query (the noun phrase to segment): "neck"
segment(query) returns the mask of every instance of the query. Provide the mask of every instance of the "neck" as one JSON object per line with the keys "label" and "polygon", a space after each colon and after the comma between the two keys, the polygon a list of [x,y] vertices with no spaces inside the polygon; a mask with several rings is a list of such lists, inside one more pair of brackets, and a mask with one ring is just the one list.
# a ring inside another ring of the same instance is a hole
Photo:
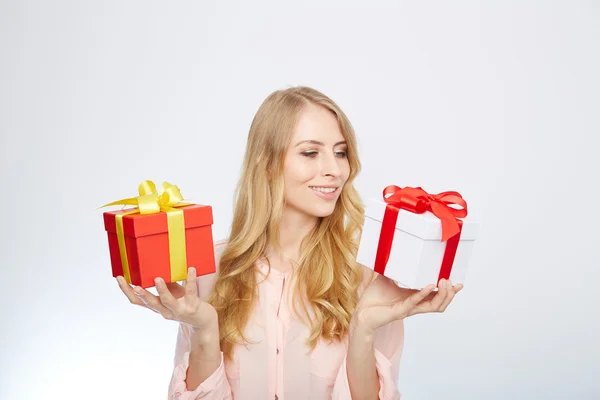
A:
{"label": "neck", "polygon": [[[298,261],[300,254],[300,245],[302,241],[311,231],[316,225],[319,219],[318,217],[307,215],[288,208],[284,209],[280,225],[279,239],[279,243],[281,247],[282,258],[287,258],[293,261]],[[269,246],[268,252],[273,256],[279,257],[278,251]]]}

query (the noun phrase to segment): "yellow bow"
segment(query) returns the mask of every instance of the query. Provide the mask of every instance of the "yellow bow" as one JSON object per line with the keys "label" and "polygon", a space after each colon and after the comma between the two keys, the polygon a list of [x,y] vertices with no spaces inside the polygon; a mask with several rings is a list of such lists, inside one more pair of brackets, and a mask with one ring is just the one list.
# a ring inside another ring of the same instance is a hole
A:
{"label": "yellow bow", "polygon": [[187,203],[183,204],[179,204],[183,199],[178,187],[167,182],[162,183],[163,192],[159,195],[157,191],[154,182],[150,180],[145,180],[138,187],[139,196],[118,200],[107,204],[101,207],[116,205],[133,205],[138,207],[140,214],[153,214],[162,211],[169,211],[174,207],[179,207],[183,205],[190,205]]}
{"label": "yellow bow", "polygon": [[162,184],[163,191],[159,194],[153,181],[145,180],[138,187],[139,196],[119,200],[106,204],[102,207],[117,205],[132,205],[137,207],[127,212],[116,215],[116,230],[123,269],[123,275],[127,282],[131,284],[131,280],[124,235],[122,218],[126,215],[135,214],[153,214],[166,211],[167,216],[170,260],[171,282],[179,281],[186,279],[187,273],[185,230],[184,212],[175,208],[192,204],[182,202],[183,198],[178,187],[166,182]]}

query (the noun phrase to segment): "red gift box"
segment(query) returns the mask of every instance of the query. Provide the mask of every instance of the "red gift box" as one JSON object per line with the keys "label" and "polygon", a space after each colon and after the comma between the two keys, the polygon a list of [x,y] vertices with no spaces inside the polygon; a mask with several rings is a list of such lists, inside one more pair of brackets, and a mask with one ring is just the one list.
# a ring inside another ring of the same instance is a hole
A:
{"label": "red gift box", "polygon": [[[146,288],[154,286],[154,278],[159,277],[163,278],[167,283],[187,279],[187,267],[183,274],[179,273],[172,276],[170,264],[170,254],[167,213],[161,212],[154,214],[131,214],[123,216],[123,224],[124,238],[129,269],[129,283]],[[213,219],[212,214],[212,207],[207,205],[190,205],[178,208],[183,211],[185,224],[185,245],[187,265],[195,267],[198,276],[216,272],[215,263],[212,230]],[[126,275],[123,267],[116,230],[116,215],[121,214],[127,214],[128,210],[104,212],[104,222],[108,238],[113,277]]]}
{"label": "red gift box", "polygon": [[137,207],[123,210],[104,212],[104,222],[108,237],[113,277],[122,275],[128,283],[145,288],[154,286],[154,279],[159,276],[167,283],[186,280],[188,267],[195,267],[198,276],[216,272],[212,232],[212,206],[183,203],[183,198],[177,186],[164,182],[162,186],[163,191],[159,194],[153,181],[145,180],[138,187],[139,196],[115,201],[103,206],[122,205],[132,205]]}

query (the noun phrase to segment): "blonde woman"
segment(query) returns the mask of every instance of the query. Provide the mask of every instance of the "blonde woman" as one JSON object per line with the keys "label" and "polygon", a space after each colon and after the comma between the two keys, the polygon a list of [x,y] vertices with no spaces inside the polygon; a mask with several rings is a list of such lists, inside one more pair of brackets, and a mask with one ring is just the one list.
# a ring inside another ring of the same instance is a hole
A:
{"label": "blonde woman", "polygon": [[444,311],[462,286],[441,280],[435,293],[435,282],[420,291],[402,289],[388,279],[357,263],[355,258],[364,217],[362,203],[352,183],[360,170],[355,133],[344,112],[326,95],[307,87],[296,87],[271,93],[258,110],[250,129],[242,172],[237,191],[233,220],[228,240],[215,243],[217,273],[198,277],[191,267],[185,285],[155,280],[159,297],[139,288],[132,288],[119,276],[119,285],[132,303],[146,307],[179,324],[173,372],[169,388],[169,399],[303,400],[336,399],[399,399],[397,385],[404,334],[403,319],[415,314]]}

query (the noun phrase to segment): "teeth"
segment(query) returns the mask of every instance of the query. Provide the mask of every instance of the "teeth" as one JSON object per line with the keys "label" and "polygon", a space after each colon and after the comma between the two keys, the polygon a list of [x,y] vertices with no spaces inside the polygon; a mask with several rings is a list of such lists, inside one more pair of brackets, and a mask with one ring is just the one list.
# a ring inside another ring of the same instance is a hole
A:
{"label": "teeth", "polygon": [[311,187],[314,191],[318,191],[324,193],[331,193],[335,191],[337,189],[335,188],[329,188],[315,187]]}

